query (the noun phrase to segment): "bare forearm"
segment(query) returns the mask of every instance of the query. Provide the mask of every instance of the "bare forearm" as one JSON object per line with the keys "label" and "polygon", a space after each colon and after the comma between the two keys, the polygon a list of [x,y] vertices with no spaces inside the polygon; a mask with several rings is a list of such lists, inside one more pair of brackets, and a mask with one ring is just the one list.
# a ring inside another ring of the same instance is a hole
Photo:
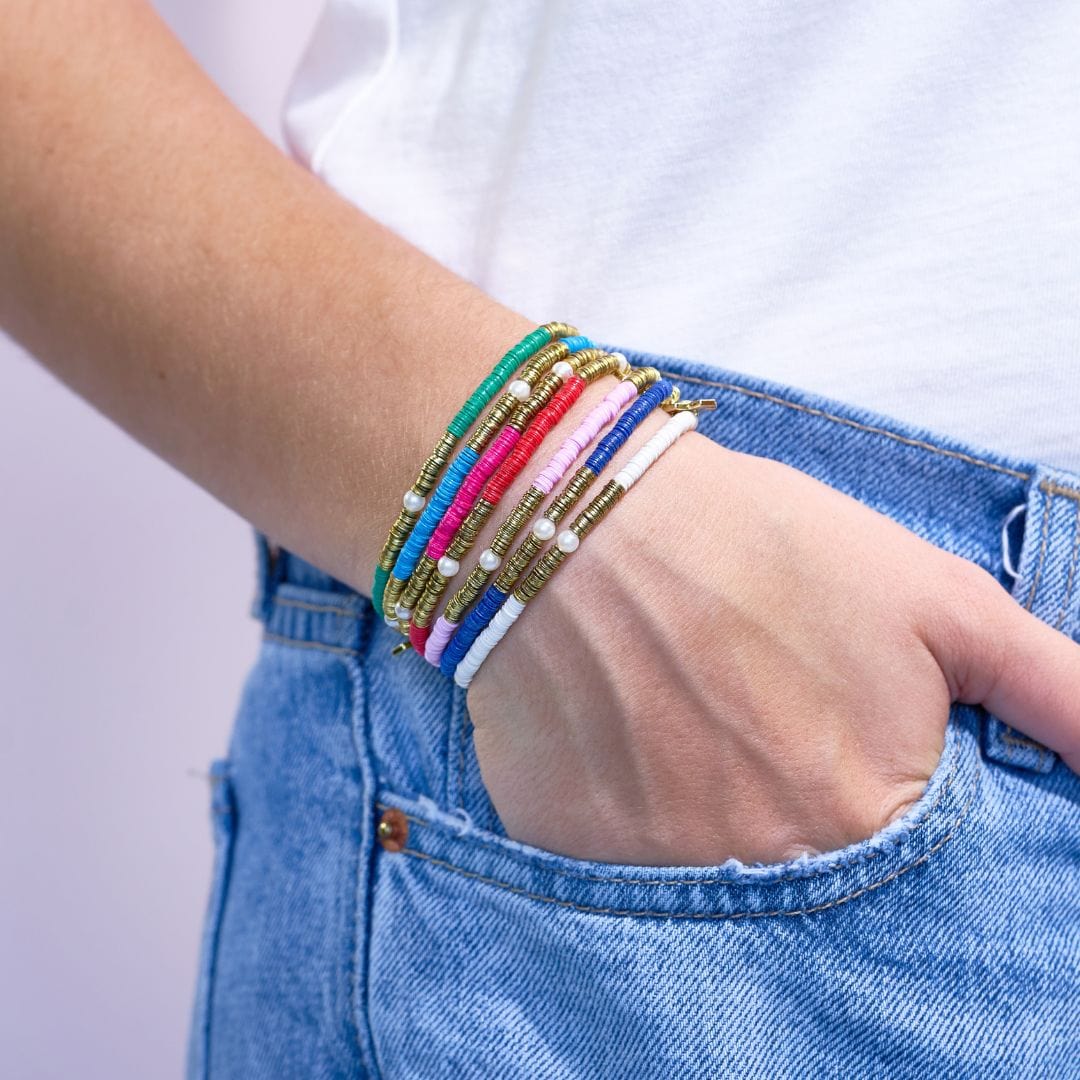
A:
{"label": "bare forearm", "polygon": [[360,212],[279,151],[225,99],[142,0],[32,3],[0,1],[0,146],[0,322],[68,384],[147,445],[277,539],[355,584],[365,583],[397,499],[446,418],[501,353],[531,325]]}

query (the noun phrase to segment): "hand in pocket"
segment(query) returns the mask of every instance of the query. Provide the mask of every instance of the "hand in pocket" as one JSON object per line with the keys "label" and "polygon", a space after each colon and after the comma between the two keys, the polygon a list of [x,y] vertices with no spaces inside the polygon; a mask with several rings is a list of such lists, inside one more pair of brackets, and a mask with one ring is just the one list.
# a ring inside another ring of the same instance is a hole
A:
{"label": "hand in pocket", "polygon": [[467,697],[482,776],[509,837],[570,856],[618,863],[684,865],[785,860],[801,853],[830,851],[872,835],[916,803],[940,757],[951,701],[983,703],[1007,722],[1057,750],[1074,769],[1080,762],[1080,647],[1026,612],[983,570],[924,541],[882,514],[786,465],[729,451],[694,432],[653,468],[548,585],[477,675]]}

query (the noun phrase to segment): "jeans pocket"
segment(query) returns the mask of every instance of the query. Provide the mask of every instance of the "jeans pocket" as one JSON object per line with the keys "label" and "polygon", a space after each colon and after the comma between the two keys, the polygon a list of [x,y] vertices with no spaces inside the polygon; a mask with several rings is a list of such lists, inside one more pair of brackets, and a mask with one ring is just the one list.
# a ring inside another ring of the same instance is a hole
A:
{"label": "jeans pocket", "polygon": [[[952,710],[942,753],[922,797],[907,813],[868,839],[833,852],[779,864],[749,866],[733,860],[714,866],[639,866],[567,858],[478,827],[424,799],[414,799],[383,789],[375,800],[383,849],[376,854],[371,952],[372,1021],[384,1070],[410,1060],[416,1075],[442,1075],[438,1069],[478,1069],[480,1074],[507,1075],[507,1047],[527,1047],[519,1075],[715,1075],[703,1060],[690,1067],[680,1056],[687,1047],[726,1044],[721,1018],[725,1010],[755,1007],[741,998],[753,990],[780,996],[813,977],[815,950],[826,949],[853,970],[873,952],[884,930],[932,902],[945,872],[928,868],[938,852],[947,852],[975,802],[979,764],[976,711],[959,705]],[[405,1013],[394,1004],[405,993],[414,1005]],[[743,985],[724,981],[723,972],[749,980]]]}
{"label": "jeans pocket", "polygon": [[228,887],[236,822],[235,800],[229,761],[220,758],[211,764],[209,773],[211,786],[211,816],[214,850],[210,890],[204,919],[194,1005],[187,1051],[187,1080],[204,1080],[209,1074],[210,1021],[218,940]]}

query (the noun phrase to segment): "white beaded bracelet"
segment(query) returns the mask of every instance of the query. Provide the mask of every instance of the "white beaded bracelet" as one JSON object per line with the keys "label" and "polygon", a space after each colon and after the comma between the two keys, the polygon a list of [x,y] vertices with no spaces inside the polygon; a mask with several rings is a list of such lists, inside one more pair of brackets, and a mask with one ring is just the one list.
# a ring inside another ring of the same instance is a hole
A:
{"label": "white beaded bracelet", "polygon": [[715,407],[715,401],[705,400],[677,402],[673,407],[675,413],[628,461],[566,529],[559,533],[554,544],[543,553],[534,568],[506,599],[489,624],[475,640],[454,672],[455,684],[467,688],[486,658],[520,616],[527,604],[543,587],[558,568],[615,504],[684,433],[696,427],[698,409]]}

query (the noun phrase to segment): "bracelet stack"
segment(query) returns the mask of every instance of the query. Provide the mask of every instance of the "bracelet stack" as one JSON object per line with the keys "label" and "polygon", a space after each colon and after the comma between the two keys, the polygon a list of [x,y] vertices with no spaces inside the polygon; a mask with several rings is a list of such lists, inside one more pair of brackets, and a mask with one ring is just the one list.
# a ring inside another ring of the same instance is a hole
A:
{"label": "bracelet stack", "polygon": [[470,614],[442,655],[440,666],[443,673],[452,678],[456,666],[477,636],[488,624],[524,570],[539,552],[544,542],[554,537],[561,519],[577,504],[605,466],[645,417],[672,395],[673,386],[653,369],[643,369],[643,374],[654,373],[657,378],[620,417],[616,424],[539,519],[503,569],[495,583],[488,588],[479,605]]}
{"label": "bracelet stack", "polygon": [[[437,621],[424,654],[431,664],[440,665],[446,645],[456,630],[463,645],[465,633],[474,637],[472,630],[458,631],[461,618],[500,566],[510,547],[541,503],[577,458],[619,413],[620,409],[661,377],[654,367],[630,371],[628,363],[620,372],[624,377],[589,414],[539,474],[495,536],[490,547],[480,554],[479,561]],[[545,518],[555,523],[578,501],[598,473],[587,466],[588,474],[581,471],[545,512]],[[548,528],[537,523],[511,563],[515,569],[501,575],[501,583],[505,588],[513,584],[505,575],[516,574],[527,565],[539,550],[542,539],[536,535],[537,527]]]}
{"label": "bracelet stack", "polygon": [[[386,593],[399,556],[420,516],[435,483],[457,444],[517,368],[523,364],[522,377],[511,383],[504,395],[488,414],[470,441],[472,461],[492,434],[510,414],[519,401],[531,394],[531,382],[553,362],[571,352],[568,346],[555,357],[556,349],[545,355],[544,348],[576,335],[576,329],[563,323],[548,323],[529,334],[503,356],[488,376],[474,391],[447,426],[446,430],[421,468],[416,480],[404,496],[402,509],[392,526],[379,558],[372,587],[372,599],[376,608],[386,611]],[[451,471],[463,476],[469,466],[460,464],[460,456]],[[394,603],[404,583],[400,578],[393,582]]]}
{"label": "bracelet stack", "polygon": [[[387,623],[407,638],[393,652],[413,648],[461,687],[467,687],[488,655],[562,563],[652,463],[684,433],[697,425],[697,409],[716,407],[713,400],[680,401],[678,390],[654,368],[631,368],[624,355],[602,351],[568,324],[553,322],[536,328],[506,353],[451,420],[405,496],[380,555],[372,587],[372,601]],[[504,494],[589,384],[610,374],[618,380],[537,474],[437,619],[436,608]],[[645,444],[561,533],[558,528],[647,415],[659,407],[673,415]],[[527,532],[526,527],[568,470],[610,424],[608,431]],[[526,535],[507,560],[508,553],[524,531]],[[554,538],[556,543],[541,553],[544,543]]]}
{"label": "bracelet stack", "polygon": [[[461,560],[471,549],[479,531],[499,503],[506,490],[527,463],[543,439],[580,396],[586,386],[597,378],[628,366],[624,358],[592,348],[576,354],[581,365],[567,379],[551,400],[529,424],[508,455],[484,486],[477,502],[472,505],[444,550],[438,547],[439,530],[432,539],[426,558],[434,562],[434,569],[428,574],[425,589],[411,620],[410,639],[414,647],[423,654],[434,609],[444,592],[450,579],[458,572]],[[459,521],[448,514],[440,526],[440,532],[450,523],[447,535]],[[507,428],[515,422],[512,416]]]}

